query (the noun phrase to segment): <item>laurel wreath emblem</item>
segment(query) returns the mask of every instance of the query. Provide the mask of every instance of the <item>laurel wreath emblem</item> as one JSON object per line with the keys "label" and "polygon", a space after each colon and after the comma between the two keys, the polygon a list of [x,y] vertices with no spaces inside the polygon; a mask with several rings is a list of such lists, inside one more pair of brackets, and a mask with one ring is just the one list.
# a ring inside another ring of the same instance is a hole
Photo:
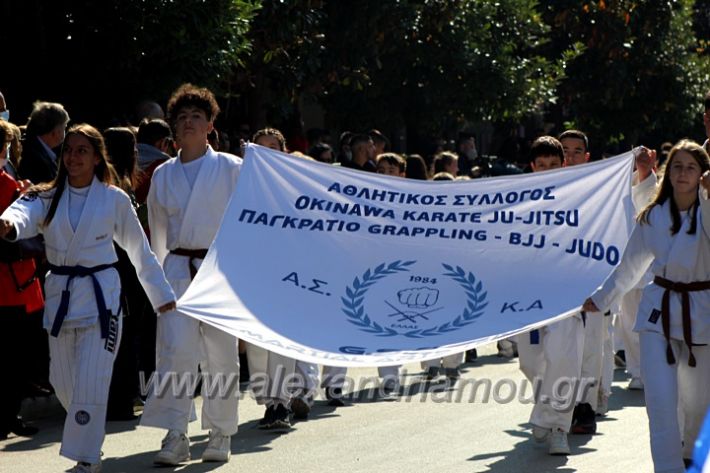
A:
{"label": "laurel wreath emblem", "polygon": [[471,272],[466,272],[462,267],[442,264],[446,272],[442,275],[449,277],[458,283],[465,290],[467,297],[467,304],[462,313],[453,320],[429,329],[418,329],[405,332],[400,332],[389,327],[384,327],[371,319],[365,311],[363,305],[364,297],[370,287],[380,280],[390,275],[407,271],[417,261],[402,261],[398,260],[388,264],[383,263],[372,269],[368,269],[359,277],[355,277],[351,286],[346,287],[346,297],[341,298],[344,306],[343,311],[348,318],[348,321],[366,333],[371,333],[377,336],[388,337],[399,335],[411,338],[422,338],[455,331],[472,323],[483,314],[483,310],[487,305],[486,299],[487,293],[483,289],[482,283],[476,279]]}

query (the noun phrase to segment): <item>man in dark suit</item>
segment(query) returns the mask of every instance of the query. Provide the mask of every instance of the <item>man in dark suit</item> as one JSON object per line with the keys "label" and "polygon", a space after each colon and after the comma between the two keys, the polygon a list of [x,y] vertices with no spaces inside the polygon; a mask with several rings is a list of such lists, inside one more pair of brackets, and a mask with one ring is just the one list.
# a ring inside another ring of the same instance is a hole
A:
{"label": "man in dark suit", "polygon": [[18,171],[21,178],[30,180],[34,184],[52,181],[57,173],[57,155],[54,150],[63,142],[66,125],[69,121],[69,115],[61,104],[39,101],[34,103],[27,125],[27,130]]}
{"label": "man in dark suit", "polygon": [[[69,121],[69,115],[61,104],[37,101],[33,105],[33,109],[29,118],[20,162],[17,170],[21,179],[27,179],[34,184],[51,181],[57,176],[58,157],[55,151],[63,142],[66,125]],[[24,336],[27,343],[34,347],[32,357],[28,361],[32,375],[30,382],[31,387],[28,394],[33,396],[49,394],[53,391],[49,381],[49,354],[47,334],[43,328],[41,311],[28,316],[27,331]],[[43,282],[43,275],[47,270],[43,255],[44,245],[43,238],[39,235],[23,242],[23,248],[26,253],[35,255],[38,268],[37,273],[39,280]]]}

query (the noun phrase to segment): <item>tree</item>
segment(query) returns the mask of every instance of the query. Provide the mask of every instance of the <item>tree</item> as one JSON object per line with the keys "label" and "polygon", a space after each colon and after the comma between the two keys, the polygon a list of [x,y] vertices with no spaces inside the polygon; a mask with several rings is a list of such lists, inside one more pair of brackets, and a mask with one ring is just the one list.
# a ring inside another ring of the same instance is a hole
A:
{"label": "tree", "polygon": [[698,53],[698,44],[693,32],[693,2],[689,0],[654,2],[639,2],[627,0],[583,2],[566,0],[547,3],[543,15],[551,27],[550,56],[554,57],[575,41],[584,44],[584,52],[568,64],[567,76],[558,87],[559,107],[552,109],[551,114],[558,123],[567,122],[567,126],[579,128],[589,133],[593,149],[598,155],[606,144],[640,145],[640,140],[653,145],[692,134],[704,90],[708,85],[708,57]]}
{"label": "tree", "polygon": [[244,95],[241,112],[252,125],[262,126],[266,124],[277,125],[285,123],[297,107],[300,95],[319,86],[319,75],[323,72],[322,57],[324,40],[323,29],[327,20],[322,1],[295,1],[291,2],[265,2],[253,22],[247,38],[253,46],[253,53],[247,59],[235,79],[236,86]]}
{"label": "tree", "polygon": [[325,107],[331,128],[361,130],[372,126],[388,130],[404,126],[414,132],[425,133],[455,127],[468,120],[493,120],[520,117],[554,99],[555,85],[562,75],[564,63],[572,55],[563,51],[555,58],[544,57],[539,53],[548,29],[536,10],[536,2],[528,0],[509,0],[494,2],[479,0],[460,0],[383,2],[374,0],[344,1],[272,3],[260,12],[250,37],[258,53],[253,55],[247,67],[251,83],[261,98],[268,97],[272,107],[265,111],[268,122],[275,123],[284,119],[301,94],[310,94]]}
{"label": "tree", "polygon": [[[536,51],[543,42],[546,28],[534,11],[534,2],[524,1],[487,2],[487,1],[453,1],[435,2],[397,2],[378,9],[376,15],[369,14],[373,9],[361,7],[368,15],[354,18],[347,10],[335,7],[329,23],[334,72],[341,80],[331,87],[329,103],[332,112],[347,111],[354,97],[362,107],[360,116],[369,121],[388,120],[431,130],[441,127],[442,121],[489,120],[521,116],[552,98],[556,79],[561,71],[558,63],[541,57]],[[341,62],[335,58],[346,57],[349,41],[343,41],[335,33],[346,29],[362,58]]]}
{"label": "tree", "polygon": [[231,75],[249,49],[246,33],[261,2],[254,0],[183,0],[176,2],[169,0],[57,0],[50,2],[30,0],[24,2],[3,2],[0,13],[4,20],[5,44],[12,63],[16,66],[3,85],[10,101],[28,112],[31,101],[38,99],[62,101],[74,119],[107,123],[112,118],[129,117],[136,102],[144,97],[164,101],[172,90],[182,82],[190,81],[213,88],[218,92],[228,91]]}

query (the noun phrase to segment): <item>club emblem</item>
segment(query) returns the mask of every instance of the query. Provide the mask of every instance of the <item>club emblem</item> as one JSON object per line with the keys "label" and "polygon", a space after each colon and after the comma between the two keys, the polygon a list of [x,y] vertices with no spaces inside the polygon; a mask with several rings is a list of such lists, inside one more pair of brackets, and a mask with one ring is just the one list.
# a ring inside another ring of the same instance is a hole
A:
{"label": "club emblem", "polygon": [[[417,261],[395,261],[391,263],[383,263],[374,268],[368,269],[345,288],[345,294],[341,299],[344,313],[349,322],[365,332],[384,337],[401,336],[412,338],[430,337],[454,331],[472,323],[482,315],[487,303],[487,294],[482,283],[471,273],[458,266],[442,264],[443,271],[426,276],[417,275]],[[388,284],[379,284],[388,277]],[[401,284],[393,293],[392,287]]]}

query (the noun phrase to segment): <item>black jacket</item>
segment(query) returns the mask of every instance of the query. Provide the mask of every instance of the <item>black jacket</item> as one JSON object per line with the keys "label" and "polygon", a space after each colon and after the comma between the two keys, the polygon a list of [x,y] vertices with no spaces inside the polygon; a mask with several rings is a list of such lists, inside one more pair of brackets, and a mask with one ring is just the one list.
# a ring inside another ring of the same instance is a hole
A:
{"label": "black jacket", "polygon": [[18,169],[18,174],[21,179],[28,179],[34,184],[51,181],[56,177],[57,171],[57,165],[40,142],[38,137],[34,136],[28,135],[23,143],[22,155]]}

